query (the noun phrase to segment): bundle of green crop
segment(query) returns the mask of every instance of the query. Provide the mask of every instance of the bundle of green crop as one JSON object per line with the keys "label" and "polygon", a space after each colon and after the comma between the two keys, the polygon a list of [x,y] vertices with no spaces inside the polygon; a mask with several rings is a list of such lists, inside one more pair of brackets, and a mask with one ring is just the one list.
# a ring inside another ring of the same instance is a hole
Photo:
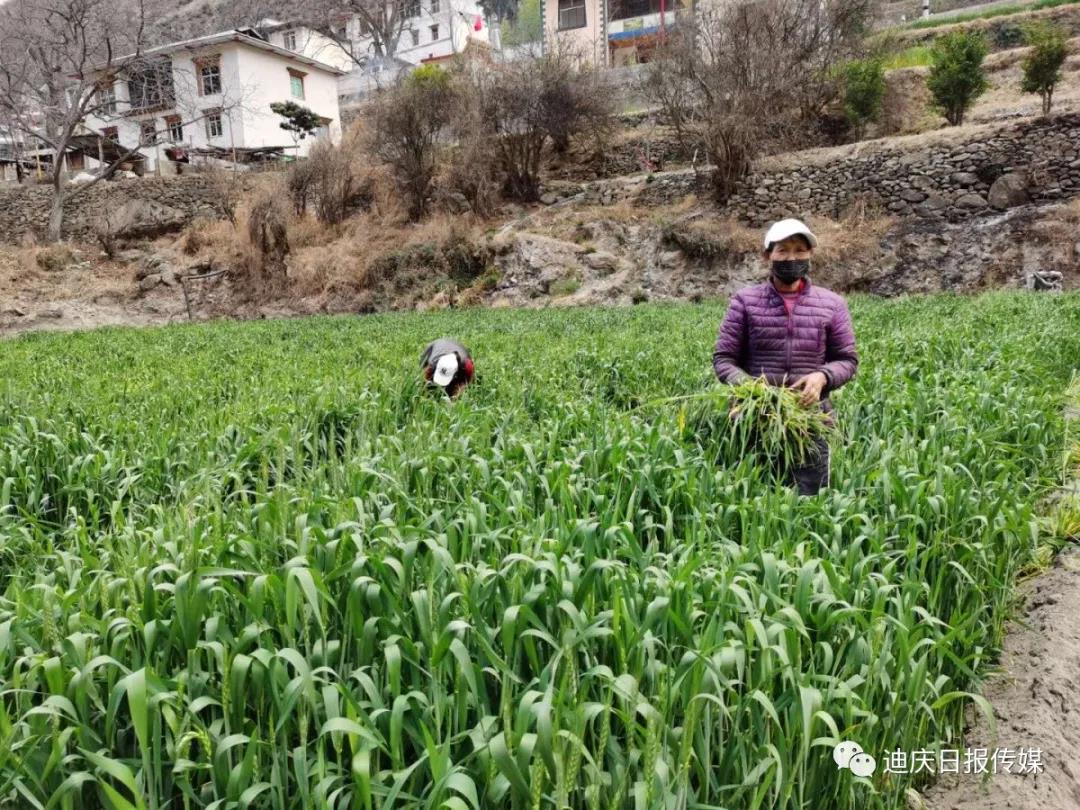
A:
{"label": "bundle of green crop", "polygon": [[764,378],[755,378],[734,386],[720,386],[686,398],[679,415],[679,423],[685,438],[693,438],[711,454],[715,452],[717,460],[734,463],[750,455],[758,462],[782,472],[794,465],[804,463],[812,453],[818,439],[826,436],[830,428],[824,413],[817,407],[806,407],[800,403],[798,393],[788,388],[768,384]]}

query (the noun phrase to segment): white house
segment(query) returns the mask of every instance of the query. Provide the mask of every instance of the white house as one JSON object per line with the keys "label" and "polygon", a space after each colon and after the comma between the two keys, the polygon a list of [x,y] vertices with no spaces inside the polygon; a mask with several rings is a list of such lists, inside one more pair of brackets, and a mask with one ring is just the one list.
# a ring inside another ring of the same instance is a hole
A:
{"label": "white house", "polygon": [[398,76],[421,64],[447,60],[478,43],[489,44],[489,29],[477,0],[402,0],[399,6],[401,29],[393,56],[377,56],[370,33],[365,32],[364,23],[358,15],[344,14],[322,32],[302,23],[265,19],[257,25],[259,32],[272,44],[342,70],[347,74],[339,78],[338,91],[343,113],[347,119],[367,95],[378,88],[391,84]]}
{"label": "white house", "polygon": [[405,0],[404,5],[405,20],[395,53],[396,57],[412,64],[419,64],[444,60],[465,50],[471,41],[489,44],[489,27],[476,0]]}
{"label": "white house", "polygon": [[348,29],[345,23],[339,25],[332,36],[328,35],[302,24],[283,22],[272,19],[267,19],[260,22],[257,27],[260,33],[272,44],[289,51],[308,57],[346,72],[351,71],[357,66],[350,52],[351,43],[347,39]]}
{"label": "white house", "polygon": [[270,42],[251,29],[239,29],[178,42],[150,50],[99,93],[108,102],[98,115],[87,120],[88,130],[129,148],[141,144],[149,171],[167,169],[166,149],[176,156],[178,149],[188,154],[215,153],[225,157],[266,149],[283,149],[285,154],[306,155],[315,139],[310,137],[297,141],[279,126],[283,119],[269,108],[272,103],[292,101],[315,112],[322,124],[317,136],[338,140],[341,130],[337,80],[346,72],[340,68]]}

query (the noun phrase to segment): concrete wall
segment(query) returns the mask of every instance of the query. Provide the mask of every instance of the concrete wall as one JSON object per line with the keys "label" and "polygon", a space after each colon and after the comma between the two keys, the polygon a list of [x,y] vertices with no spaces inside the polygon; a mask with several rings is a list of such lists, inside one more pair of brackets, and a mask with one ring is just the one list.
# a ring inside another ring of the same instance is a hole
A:
{"label": "concrete wall", "polygon": [[[270,110],[270,103],[291,100],[330,120],[330,138],[335,141],[339,140],[341,128],[338,94],[337,75],[306,65],[291,62],[275,54],[253,48],[242,48],[239,54],[239,71],[241,76],[253,79],[245,93],[242,108],[236,112],[242,116],[243,128],[243,140],[237,146],[251,147],[288,146],[287,153],[294,154],[292,135],[280,128],[281,118]],[[291,93],[289,68],[304,72],[304,98],[295,98]],[[298,155],[307,155],[315,140],[310,136],[300,141]]]}
{"label": "concrete wall", "polygon": [[549,52],[560,46],[568,48],[597,65],[606,65],[606,46],[603,34],[603,0],[585,0],[585,27],[559,30],[559,0],[541,0],[543,32],[543,45],[545,52]]}
{"label": "concrete wall", "polygon": [[276,46],[289,49],[286,35],[291,33],[295,42],[295,51],[310,58],[347,72],[356,65],[344,48],[328,36],[304,26],[282,27],[272,32],[268,37],[269,41]]}

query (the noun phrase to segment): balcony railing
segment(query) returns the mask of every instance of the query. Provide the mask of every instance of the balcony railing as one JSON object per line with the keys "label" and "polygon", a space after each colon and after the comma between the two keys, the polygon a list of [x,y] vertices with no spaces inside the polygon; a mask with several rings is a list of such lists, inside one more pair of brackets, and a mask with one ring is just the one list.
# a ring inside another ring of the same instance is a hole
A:
{"label": "balcony railing", "polygon": [[[619,20],[659,13],[661,9],[659,0],[609,0],[608,10],[610,20]],[[685,7],[685,0],[665,0],[665,11],[671,11]]]}

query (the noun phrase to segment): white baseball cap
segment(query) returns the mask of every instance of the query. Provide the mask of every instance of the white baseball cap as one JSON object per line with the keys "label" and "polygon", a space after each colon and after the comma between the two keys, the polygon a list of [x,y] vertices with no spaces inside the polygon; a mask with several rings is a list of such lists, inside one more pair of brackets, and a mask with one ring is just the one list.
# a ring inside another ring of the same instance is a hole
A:
{"label": "white baseball cap", "polygon": [[456,354],[452,353],[442,355],[438,360],[432,379],[437,384],[444,387],[448,386],[451,382],[456,374],[459,366],[459,362]]}
{"label": "white baseball cap", "polygon": [[817,238],[802,221],[792,218],[788,218],[776,222],[769,228],[764,237],[764,248],[768,249],[770,244],[776,243],[795,235],[804,235],[809,240],[811,247],[817,247]]}

